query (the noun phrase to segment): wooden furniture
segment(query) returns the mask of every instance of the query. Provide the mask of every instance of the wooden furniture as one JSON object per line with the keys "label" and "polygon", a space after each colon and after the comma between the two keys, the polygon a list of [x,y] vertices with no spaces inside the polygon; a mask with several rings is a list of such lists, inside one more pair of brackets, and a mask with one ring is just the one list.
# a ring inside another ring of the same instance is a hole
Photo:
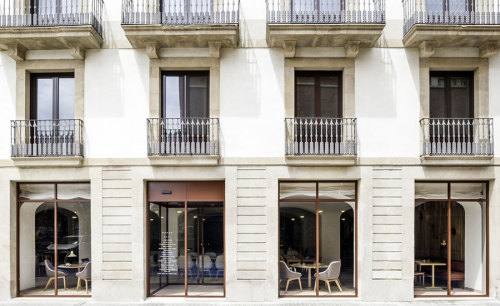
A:
{"label": "wooden furniture", "polygon": [[[296,263],[298,264],[293,264],[290,266],[296,268],[307,269],[308,271],[308,287],[311,287],[311,270],[316,268],[316,264],[314,263]],[[319,268],[325,268],[328,266],[320,263],[318,267]]]}
{"label": "wooden furniture", "polygon": [[71,264],[69,265],[65,264],[61,264],[57,266],[59,267],[57,268],[62,269],[77,269],[79,273],[86,265],[87,264]]}
{"label": "wooden furniture", "polygon": [[81,287],[81,283],[82,279],[85,283],[86,291],[87,295],[88,293],[88,282],[91,281],[91,262],[87,262],[89,263],[86,263],[84,268],[83,271],[79,272],[75,274],[78,279],[77,280],[77,286],[76,290],[78,291]]}
{"label": "wooden furniture", "polygon": [[[339,261],[332,261],[328,266],[328,267],[325,271],[317,273],[319,277],[319,281],[324,281],[327,286],[330,295],[332,293],[331,291],[330,282],[335,282],[340,292],[342,292],[342,288],[340,284],[339,276],[340,274],[341,262]],[[316,283],[315,281],[314,291],[316,291]]]}
{"label": "wooden furniture", "polygon": [[442,262],[435,262],[419,260],[416,260],[415,263],[418,267],[418,271],[421,272],[422,266],[430,266],[431,268],[431,286],[429,287],[425,287],[428,289],[436,289],[440,287],[435,287],[435,267],[438,266],[446,266],[446,263]]}
{"label": "wooden furniture", "polygon": [[422,283],[422,287],[425,287],[424,283],[425,281],[425,272],[419,271],[415,271],[414,273],[414,277],[417,279],[421,278]]}
{"label": "wooden furniture", "polygon": [[282,279],[286,279],[287,281],[285,289],[285,293],[287,292],[289,284],[292,280],[298,280],[299,284],[300,292],[302,292],[301,277],[301,273],[295,272],[290,270],[284,261],[280,261],[279,263],[280,275],[280,283]]}
{"label": "wooden furniture", "polygon": [[[453,282],[464,282],[465,278],[465,269],[464,262],[462,261],[451,261],[450,274],[450,280]],[[436,276],[439,280],[440,279],[442,278],[447,279],[448,275],[448,271],[446,270],[437,270],[436,272]]]}
{"label": "wooden furniture", "polygon": [[45,290],[49,287],[52,282],[54,281],[54,286],[56,282],[56,278],[59,279],[63,279],[64,289],[67,289],[66,284],[66,280],[67,274],[63,271],[57,271],[57,277],[56,275],[54,267],[49,260],[46,259],[44,262],[47,276],[49,277],[48,281],[44,289]]}

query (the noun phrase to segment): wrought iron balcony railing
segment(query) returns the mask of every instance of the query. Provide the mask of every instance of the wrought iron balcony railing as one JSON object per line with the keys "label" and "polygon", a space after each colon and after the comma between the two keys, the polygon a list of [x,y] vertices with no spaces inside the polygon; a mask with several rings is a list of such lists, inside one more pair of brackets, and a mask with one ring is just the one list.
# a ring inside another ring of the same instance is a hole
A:
{"label": "wrought iron balcony railing", "polygon": [[102,37],[102,22],[103,0],[42,0],[35,1],[25,0],[0,0],[0,27],[39,27],[64,26],[91,25]]}
{"label": "wrought iron balcony railing", "polygon": [[83,121],[76,119],[63,119],[59,120],[15,120],[11,121],[11,153],[12,157],[51,157],[74,156],[83,156]]}
{"label": "wrought iron balcony railing", "polygon": [[147,119],[148,131],[148,156],[192,155],[210,155],[219,156],[219,122],[218,118],[151,118]]}
{"label": "wrought iron balcony railing", "polygon": [[286,1],[280,0],[266,0],[267,6],[267,23],[288,24],[377,24],[381,24],[385,23],[385,0],[317,0],[313,1],[309,0],[290,0]]}
{"label": "wrought iron balcony railing", "polygon": [[142,24],[151,25],[155,24],[172,25],[189,25],[193,24],[198,25],[223,24],[237,24],[239,19],[239,0],[165,0],[161,1],[155,0],[123,0],[122,7],[122,24]]}
{"label": "wrought iron balcony railing", "polygon": [[357,126],[355,118],[285,118],[285,127],[286,155],[334,155],[353,156],[357,155]]}
{"label": "wrought iron balcony railing", "polygon": [[465,25],[496,25],[500,24],[500,4],[498,0],[482,0],[478,1],[466,0],[403,0],[404,20],[404,34],[406,35],[414,25],[419,24]]}
{"label": "wrought iron balcony railing", "polygon": [[493,118],[425,118],[420,120],[423,138],[423,147],[422,156],[452,156],[456,155],[473,156],[493,156],[494,152],[493,139]]}

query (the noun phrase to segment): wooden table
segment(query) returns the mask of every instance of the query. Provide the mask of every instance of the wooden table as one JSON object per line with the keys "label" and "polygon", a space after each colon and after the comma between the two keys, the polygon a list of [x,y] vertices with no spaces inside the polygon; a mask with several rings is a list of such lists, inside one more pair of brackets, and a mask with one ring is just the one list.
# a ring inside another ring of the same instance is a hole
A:
{"label": "wooden table", "polygon": [[[298,264],[293,264],[290,266],[296,268],[307,269],[308,271],[308,287],[312,287],[311,282],[311,270],[316,268],[316,264],[314,263],[296,263]],[[318,268],[325,268],[329,266],[321,263],[320,262]]]}
{"label": "wooden table", "polygon": [[63,269],[78,269],[78,272],[81,272],[81,269],[85,267],[86,264],[72,264],[68,265],[64,264],[60,264],[59,266],[58,264],[58,268]]}
{"label": "wooden table", "polygon": [[436,289],[440,287],[435,287],[435,267],[438,266],[446,266],[447,264],[443,262],[435,262],[419,260],[414,261],[417,265],[420,272],[422,268],[422,266],[431,266],[431,287],[425,287],[428,289]]}

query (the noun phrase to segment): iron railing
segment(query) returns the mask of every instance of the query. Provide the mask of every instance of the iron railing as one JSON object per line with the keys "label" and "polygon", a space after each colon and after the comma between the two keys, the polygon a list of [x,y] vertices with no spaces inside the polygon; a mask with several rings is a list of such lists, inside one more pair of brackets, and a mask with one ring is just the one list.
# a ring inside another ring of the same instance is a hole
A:
{"label": "iron railing", "polygon": [[154,24],[173,25],[188,25],[195,24],[199,25],[206,24],[237,24],[239,20],[239,0],[143,0],[122,0],[122,24],[146,24],[150,25]]}
{"label": "iron railing", "polygon": [[83,156],[83,121],[78,119],[63,119],[59,120],[15,120],[11,121],[11,157],[50,157],[73,156]]}
{"label": "iron railing", "polygon": [[102,36],[102,22],[103,0],[61,0],[57,1],[53,0],[38,1],[22,0],[0,0],[0,27],[38,27],[61,26],[92,25],[98,33]]}
{"label": "iron railing", "polygon": [[147,122],[148,133],[147,137],[148,155],[153,156],[184,155],[219,155],[219,122],[218,118],[149,118]]}
{"label": "iron railing", "polygon": [[267,8],[267,23],[287,24],[288,23],[309,24],[349,24],[353,23],[368,24],[381,24],[385,23],[385,0],[290,0],[266,0]]}
{"label": "iron railing", "polygon": [[456,155],[493,156],[493,118],[425,118],[420,120],[423,139],[423,147],[422,156],[451,156]]}
{"label": "iron railing", "polygon": [[406,35],[415,24],[432,24],[455,25],[495,25],[500,24],[500,0],[480,0],[478,1],[466,0],[403,0],[404,20],[404,34]]}
{"label": "iron railing", "polygon": [[355,118],[285,118],[285,129],[286,155],[348,155],[357,156],[357,126]]}

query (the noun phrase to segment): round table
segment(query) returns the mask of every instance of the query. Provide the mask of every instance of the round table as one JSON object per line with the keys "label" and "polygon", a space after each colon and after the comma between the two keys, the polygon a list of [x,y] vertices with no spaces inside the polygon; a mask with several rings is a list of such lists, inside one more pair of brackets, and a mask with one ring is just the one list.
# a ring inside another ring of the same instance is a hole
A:
{"label": "round table", "polygon": [[[296,268],[307,269],[308,271],[308,287],[312,287],[311,282],[311,270],[316,268],[316,264],[314,263],[296,263],[298,264],[293,264],[290,266]],[[321,263],[320,263],[319,262],[318,268],[326,268],[329,266]]]}

